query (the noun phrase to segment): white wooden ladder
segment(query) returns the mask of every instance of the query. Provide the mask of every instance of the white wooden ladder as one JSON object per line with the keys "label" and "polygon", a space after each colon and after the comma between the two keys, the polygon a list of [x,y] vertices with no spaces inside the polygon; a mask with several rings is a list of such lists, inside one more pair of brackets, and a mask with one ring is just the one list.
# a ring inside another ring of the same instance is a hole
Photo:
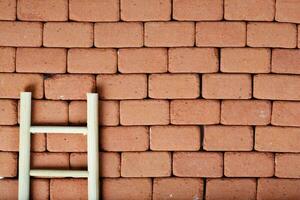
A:
{"label": "white wooden ladder", "polygon": [[[21,92],[20,99],[20,125],[19,138],[20,136],[19,145],[19,173],[18,200],[30,200],[30,176],[37,177],[63,177],[84,178],[88,178],[88,200],[95,200],[99,199],[99,192],[100,188],[99,181],[99,157],[98,122],[98,93],[87,93],[87,127],[79,126],[31,126],[31,92]],[[87,151],[88,169],[87,171],[79,170],[68,170],[34,169],[30,169],[30,158],[31,134],[35,134],[37,133],[59,133],[82,134],[87,135]]]}

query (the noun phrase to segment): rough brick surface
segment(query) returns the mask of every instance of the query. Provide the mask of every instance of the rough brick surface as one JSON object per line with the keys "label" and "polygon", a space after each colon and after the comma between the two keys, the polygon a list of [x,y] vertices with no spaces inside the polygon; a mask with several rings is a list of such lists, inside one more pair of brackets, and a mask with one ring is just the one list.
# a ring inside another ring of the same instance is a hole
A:
{"label": "rough brick surface", "polygon": [[275,175],[276,177],[285,178],[300,178],[300,171],[299,167],[300,163],[300,154],[289,154],[277,153],[275,159]]}
{"label": "rough brick surface", "polygon": [[16,20],[16,13],[17,1],[15,0],[2,0],[0,3],[0,20]]}
{"label": "rough brick surface", "polygon": [[280,49],[274,49],[272,52],[272,72],[276,73],[293,74],[300,74],[300,60],[298,59],[300,55],[300,50]]}
{"label": "rough brick surface", "polygon": [[31,168],[36,169],[68,169],[70,164],[69,158],[69,154],[67,153],[31,153]]}
{"label": "rough brick surface", "polygon": [[16,153],[4,152],[0,152],[0,164],[1,162],[0,169],[0,177],[13,177],[17,176],[17,171],[18,167],[17,165],[18,163],[17,158],[18,160],[18,156]]}
{"label": "rough brick surface", "polygon": [[298,109],[300,104],[299,102],[294,102],[278,101],[274,101],[273,104],[272,120],[271,121],[272,125],[287,126],[300,126],[300,110]]}
{"label": "rough brick surface", "polygon": [[17,102],[13,100],[0,100],[0,125],[13,125],[17,124],[17,113],[18,115],[17,106]]}
{"label": "rough brick surface", "polygon": [[86,136],[82,135],[74,134],[55,134],[51,133],[53,134],[47,134],[47,150],[50,152],[86,152],[87,150],[87,141]]}
{"label": "rough brick surface", "polygon": [[299,23],[300,21],[300,15],[299,11],[300,7],[300,3],[299,1],[291,0],[276,0],[276,13],[275,20],[281,22],[286,22]]}
{"label": "rough brick surface", "polygon": [[14,72],[15,70],[15,65],[16,55],[15,57],[16,52],[15,48],[5,47],[0,47],[0,72]]}
{"label": "rough brick surface", "polygon": [[88,192],[87,189],[87,180],[85,179],[51,179],[50,182],[50,199],[64,200],[65,199],[72,199],[75,197],[78,199],[87,199]]}

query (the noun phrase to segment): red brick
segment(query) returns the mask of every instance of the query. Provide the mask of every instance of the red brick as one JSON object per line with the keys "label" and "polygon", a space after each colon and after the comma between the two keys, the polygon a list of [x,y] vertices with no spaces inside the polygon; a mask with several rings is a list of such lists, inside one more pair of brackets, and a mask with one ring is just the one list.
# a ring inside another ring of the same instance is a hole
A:
{"label": "red brick", "polygon": [[256,180],[254,179],[238,178],[240,179],[228,178],[225,178],[221,179],[208,179],[206,183],[206,200],[222,200],[224,199],[229,200],[244,199],[251,200],[255,200],[256,198]]}
{"label": "red brick", "polygon": [[284,127],[280,127],[269,126],[265,127],[256,127],[255,134],[255,150],[259,151],[276,152],[300,152],[300,128]]}
{"label": "red brick", "polygon": [[300,15],[299,11],[300,7],[300,2],[296,0],[276,0],[276,11],[275,20],[281,22],[285,22],[300,23]]}
{"label": "red brick", "polygon": [[[107,125],[114,126],[119,124],[119,102],[117,101],[99,101],[99,106],[98,104],[99,110],[99,124],[102,125]],[[87,115],[86,108],[87,110],[87,105],[86,101],[71,101],[69,105],[69,122],[73,124],[86,124],[87,122]]]}
{"label": "red brick", "polygon": [[153,182],[153,200],[168,199],[202,199],[203,197],[203,182],[201,179],[197,178],[177,178],[173,177],[171,178],[155,178]]}
{"label": "red brick", "polygon": [[69,162],[70,162],[69,155],[68,153],[50,153],[46,152],[44,153],[31,153],[31,168],[42,169],[68,169],[70,165]]}
{"label": "red brick", "polygon": [[208,151],[251,151],[253,148],[253,130],[251,127],[245,126],[225,126],[217,125],[215,126],[204,126],[204,133],[203,148]]}
{"label": "red brick", "polygon": [[271,104],[269,101],[257,100],[225,100],[227,101],[222,101],[221,110],[221,123],[227,125],[265,125],[270,123],[271,117]]}
{"label": "red brick", "polygon": [[170,48],[168,52],[169,54],[169,62],[168,60],[169,68],[169,72],[176,73],[206,73],[217,72],[219,68],[218,51],[217,49],[213,48]]}
{"label": "red brick", "polygon": [[[101,152],[100,155],[100,177],[120,177],[120,154],[116,153],[107,153]],[[70,156],[70,167],[73,169],[87,170],[87,154],[85,153],[71,153]]]}
{"label": "red brick", "polygon": [[30,21],[67,21],[68,19],[68,0],[47,0],[43,1],[29,0],[18,0],[17,12],[17,16],[19,20]]}
{"label": "red brick", "polygon": [[69,16],[70,20],[79,21],[89,21],[93,22],[102,21],[118,21],[119,19],[119,0],[91,0],[87,1],[75,0],[70,0],[69,3]]}
{"label": "red brick", "polygon": [[274,155],[271,153],[246,152],[240,153],[242,152],[225,152],[224,157],[224,175],[228,177],[270,177],[274,175]]}
{"label": "red brick", "polygon": [[85,179],[51,179],[50,182],[50,199],[60,200],[73,199],[87,200],[88,198],[87,184],[87,180]]}
{"label": "red brick", "polygon": [[183,124],[181,125],[190,124],[218,124],[220,121],[220,102],[215,100],[173,100],[170,104],[170,109],[171,123],[174,124]]}
{"label": "red brick", "polygon": [[259,99],[263,99],[284,100],[300,100],[300,76],[294,75],[295,76],[285,75],[255,75],[254,78],[254,92],[253,96]]}
{"label": "red brick", "polygon": [[124,177],[166,177],[171,175],[171,154],[167,152],[143,152],[141,153],[133,152],[131,153],[122,153],[121,166],[121,176]]}
{"label": "red brick", "polygon": [[59,100],[57,99],[66,100],[86,100],[86,93],[88,93],[93,92],[93,91],[95,87],[95,80],[94,76],[90,75],[73,75],[66,74],[62,75],[55,75],[51,76],[45,80],[45,95],[46,99],[50,99]]}
{"label": "red brick", "polygon": [[193,46],[194,44],[194,23],[192,22],[148,22],[144,24],[145,38],[145,46],[152,47],[172,47],[189,46]]}
{"label": "red brick", "polygon": [[3,73],[1,74],[0,75],[0,98],[6,98],[19,99],[20,97],[20,92],[32,92],[32,98],[39,99],[43,98],[43,76],[39,74],[25,74],[17,73],[19,74],[13,73]]}
{"label": "red brick", "polygon": [[163,48],[129,48],[127,49],[119,49],[118,54],[118,68],[121,73],[159,73],[166,72],[167,70],[168,60],[167,49]]}
{"label": "red brick", "polygon": [[96,23],[94,27],[94,45],[97,47],[112,47],[116,48],[127,47],[139,47],[143,46],[143,24],[138,22],[133,22],[129,23],[125,22],[119,22],[117,23]]}
{"label": "red brick", "polygon": [[199,76],[196,74],[153,74],[149,76],[149,97],[151,98],[164,99],[191,99],[196,98],[200,96],[200,83]]}
{"label": "red brick", "polygon": [[16,0],[2,0],[0,3],[0,20],[16,20],[16,8],[17,10]]}
{"label": "red brick", "polygon": [[[49,180],[45,179],[31,179],[30,194],[31,199],[34,200],[48,200],[49,195]],[[6,200],[18,199],[18,180],[16,179],[3,179],[5,180],[0,180],[0,193],[1,199]]]}
{"label": "red brick", "polygon": [[44,47],[92,47],[93,43],[93,23],[66,22],[64,23],[60,22],[48,22],[44,24],[43,41]]}
{"label": "red brick", "polygon": [[150,146],[151,150],[164,151],[198,151],[200,148],[200,128],[196,126],[152,126],[150,129]]}
{"label": "red brick", "polygon": [[169,102],[164,100],[132,100],[130,101],[121,101],[120,104],[120,123],[123,125],[164,125],[169,124],[170,119],[169,114]]}
{"label": "red brick", "polygon": [[299,61],[300,54],[300,50],[284,49],[273,49],[272,52],[272,72],[277,73],[297,74],[300,74],[300,59]]}
{"label": "red brick", "polygon": [[98,75],[97,78],[97,87],[99,95],[100,98],[105,99],[141,99],[146,98],[147,94],[147,76],[145,75],[139,75],[135,74],[131,75],[113,74],[115,75]]}
{"label": "red brick", "polygon": [[87,150],[87,141],[86,136],[82,135],[74,134],[47,134],[47,150],[51,152],[86,152]]}
{"label": "red brick", "polygon": [[174,152],[173,155],[173,173],[175,176],[184,177],[221,177],[223,174],[223,154],[221,153],[207,152]]}
{"label": "red brick", "polygon": [[121,8],[121,19],[125,21],[166,21],[170,20],[171,16],[171,0],[154,0],[150,1],[130,0],[121,0],[120,4]]}
{"label": "red brick", "polygon": [[246,24],[243,22],[198,22],[196,25],[196,45],[201,47],[205,46],[212,47],[240,47],[245,46],[246,42]]}
{"label": "red brick", "polygon": [[224,17],[227,20],[236,20],[257,21],[272,21],[274,20],[275,10],[275,0],[249,0],[245,1],[235,0],[225,0],[224,7],[225,10]]}
{"label": "red brick", "polygon": [[259,22],[258,23],[254,22],[253,22],[247,24],[247,45],[251,47],[270,47],[295,48],[297,45],[297,32],[296,25],[292,24],[284,23]]}
{"label": "red brick", "polygon": [[272,125],[287,126],[300,126],[300,112],[299,108],[300,102],[294,102],[278,101],[274,101],[273,104],[272,114],[272,118],[271,121]]}
{"label": "red brick", "polygon": [[16,52],[16,71],[19,72],[23,72],[44,73],[65,73],[66,71],[66,50],[64,49],[52,48],[18,48]]}
{"label": "red brick", "polygon": [[[15,126],[0,126],[0,151],[9,151],[18,152],[19,150],[19,128]],[[44,134],[35,134],[31,136],[31,151],[37,151],[35,152],[41,151],[45,151],[46,149],[46,138]]]}
{"label": "red brick", "polygon": [[202,77],[202,96],[207,99],[250,99],[252,95],[252,80],[251,75],[243,74],[223,74],[219,73],[217,74],[204,74]]}
{"label": "red brick", "polygon": [[223,1],[221,0],[174,0],[173,3],[173,17],[175,20],[186,21],[214,21],[221,20],[223,17]]}
{"label": "red brick", "polygon": [[300,154],[295,154],[289,153],[291,154],[281,153],[277,153],[275,157],[275,175],[276,177],[285,178],[300,178],[300,167],[299,169],[300,163]]}
{"label": "red brick", "polygon": [[151,200],[152,198],[152,183],[151,179],[143,178],[120,178],[118,179],[103,179],[102,186],[101,195],[102,193],[102,199],[119,199],[123,197],[127,199],[134,200]]}
{"label": "red brick", "polygon": [[18,161],[18,156],[16,153],[6,152],[0,152],[0,164],[1,162],[0,169],[0,177],[16,177],[17,175],[18,165],[17,167]]}
{"label": "red brick", "polygon": [[148,129],[147,127],[137,126],[120,126],[116,127],[104,127],[99,131],[101,132],[100,137],[101,148],[106,151],[144,151],[148,150],[149,146],[149,136]]}
{"label": "red brick", "polygon": [[221,65],[220,67],[222,72],[241,73],[269,73],[271,68],[270,64],[271,58],[271,51],[270,49],[262,48],[222,48],[221,51]]}
{"label": "red brick", "polygon": [[117,71],[117,55],[116,50],[112,49],[98,49],[92,48],[94,49],[70,49],[68,52],[68,72],[71,73],[90,73],[94,74],[105,73],[116,73]]}
{"label": "red brick", "polygon": [[16,52],[15,48],[5,47],[0,47],[0,72],[14,72],[15,70],[15,61],[16,55],[15,57]]}
{"label": "red brick", "polygon": [[17,124],[17,113],[18,115],[17,106],[17,102],[13,100],[0,100],[0,125],[13,125]]}
{"label": "red brick", "polygon": [[16,22],[1,21],[0,24],[0,45],[3,46],[12,46],[33,47],[38,47],[42,45],[42,23],[36,22],[20,22],[14,21]]}
{"label": "red brick", "polygon": [[276,200],[288,199],[295,200],[299,198],[300,194],[300,189],[299,191],[300,185],[300,180],[298,179],[285,179],[265,178],[260,178],[262,179],[258,179],[257,194],[257,200],[265,200],[269,199]]}

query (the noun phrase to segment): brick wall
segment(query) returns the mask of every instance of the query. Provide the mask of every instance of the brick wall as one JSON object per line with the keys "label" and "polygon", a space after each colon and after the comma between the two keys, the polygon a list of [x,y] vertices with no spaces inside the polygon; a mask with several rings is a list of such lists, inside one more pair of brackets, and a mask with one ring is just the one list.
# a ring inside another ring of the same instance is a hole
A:
{"label": "brick wall", "polygon": [[[300,1],[294,0],[101,0],[79,0],[0,0],[0,178],[0,199],[17,199],[18,129],[18,115],[19,93],[23,91],[33,91],[33,124],[78,125],[86,123],[86,92],[98,92],[100,96],[101,195],[104,200],[127,199],[204,199],[208,200],[253,199],[265,200],[300,199],[300,24]],[[39,134],[32,137],[32,168],[86,169],[86,142],[84,136]],[[87,199],[87,191],[85,179],[32,179],[32,199]]]}

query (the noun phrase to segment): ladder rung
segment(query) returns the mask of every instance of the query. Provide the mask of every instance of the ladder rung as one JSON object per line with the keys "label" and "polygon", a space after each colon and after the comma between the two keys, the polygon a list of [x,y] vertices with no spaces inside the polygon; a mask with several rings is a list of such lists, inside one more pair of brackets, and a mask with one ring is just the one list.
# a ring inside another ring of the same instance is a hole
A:
{"label": "ladder rung", "polygon": [[33,133],[61,133],[78,134],[84,134],[86,135],[88,131],[87,127],[77,126],[31,126],[30,128],[30,132]]}
{"label": "ladder rung", "polygon": [[65,177],[82,178],[87,178],[88,176],[88,171],[80,170],[57,170],[39,169],[34,169],[30,170],[30,176],[41,177]]}

